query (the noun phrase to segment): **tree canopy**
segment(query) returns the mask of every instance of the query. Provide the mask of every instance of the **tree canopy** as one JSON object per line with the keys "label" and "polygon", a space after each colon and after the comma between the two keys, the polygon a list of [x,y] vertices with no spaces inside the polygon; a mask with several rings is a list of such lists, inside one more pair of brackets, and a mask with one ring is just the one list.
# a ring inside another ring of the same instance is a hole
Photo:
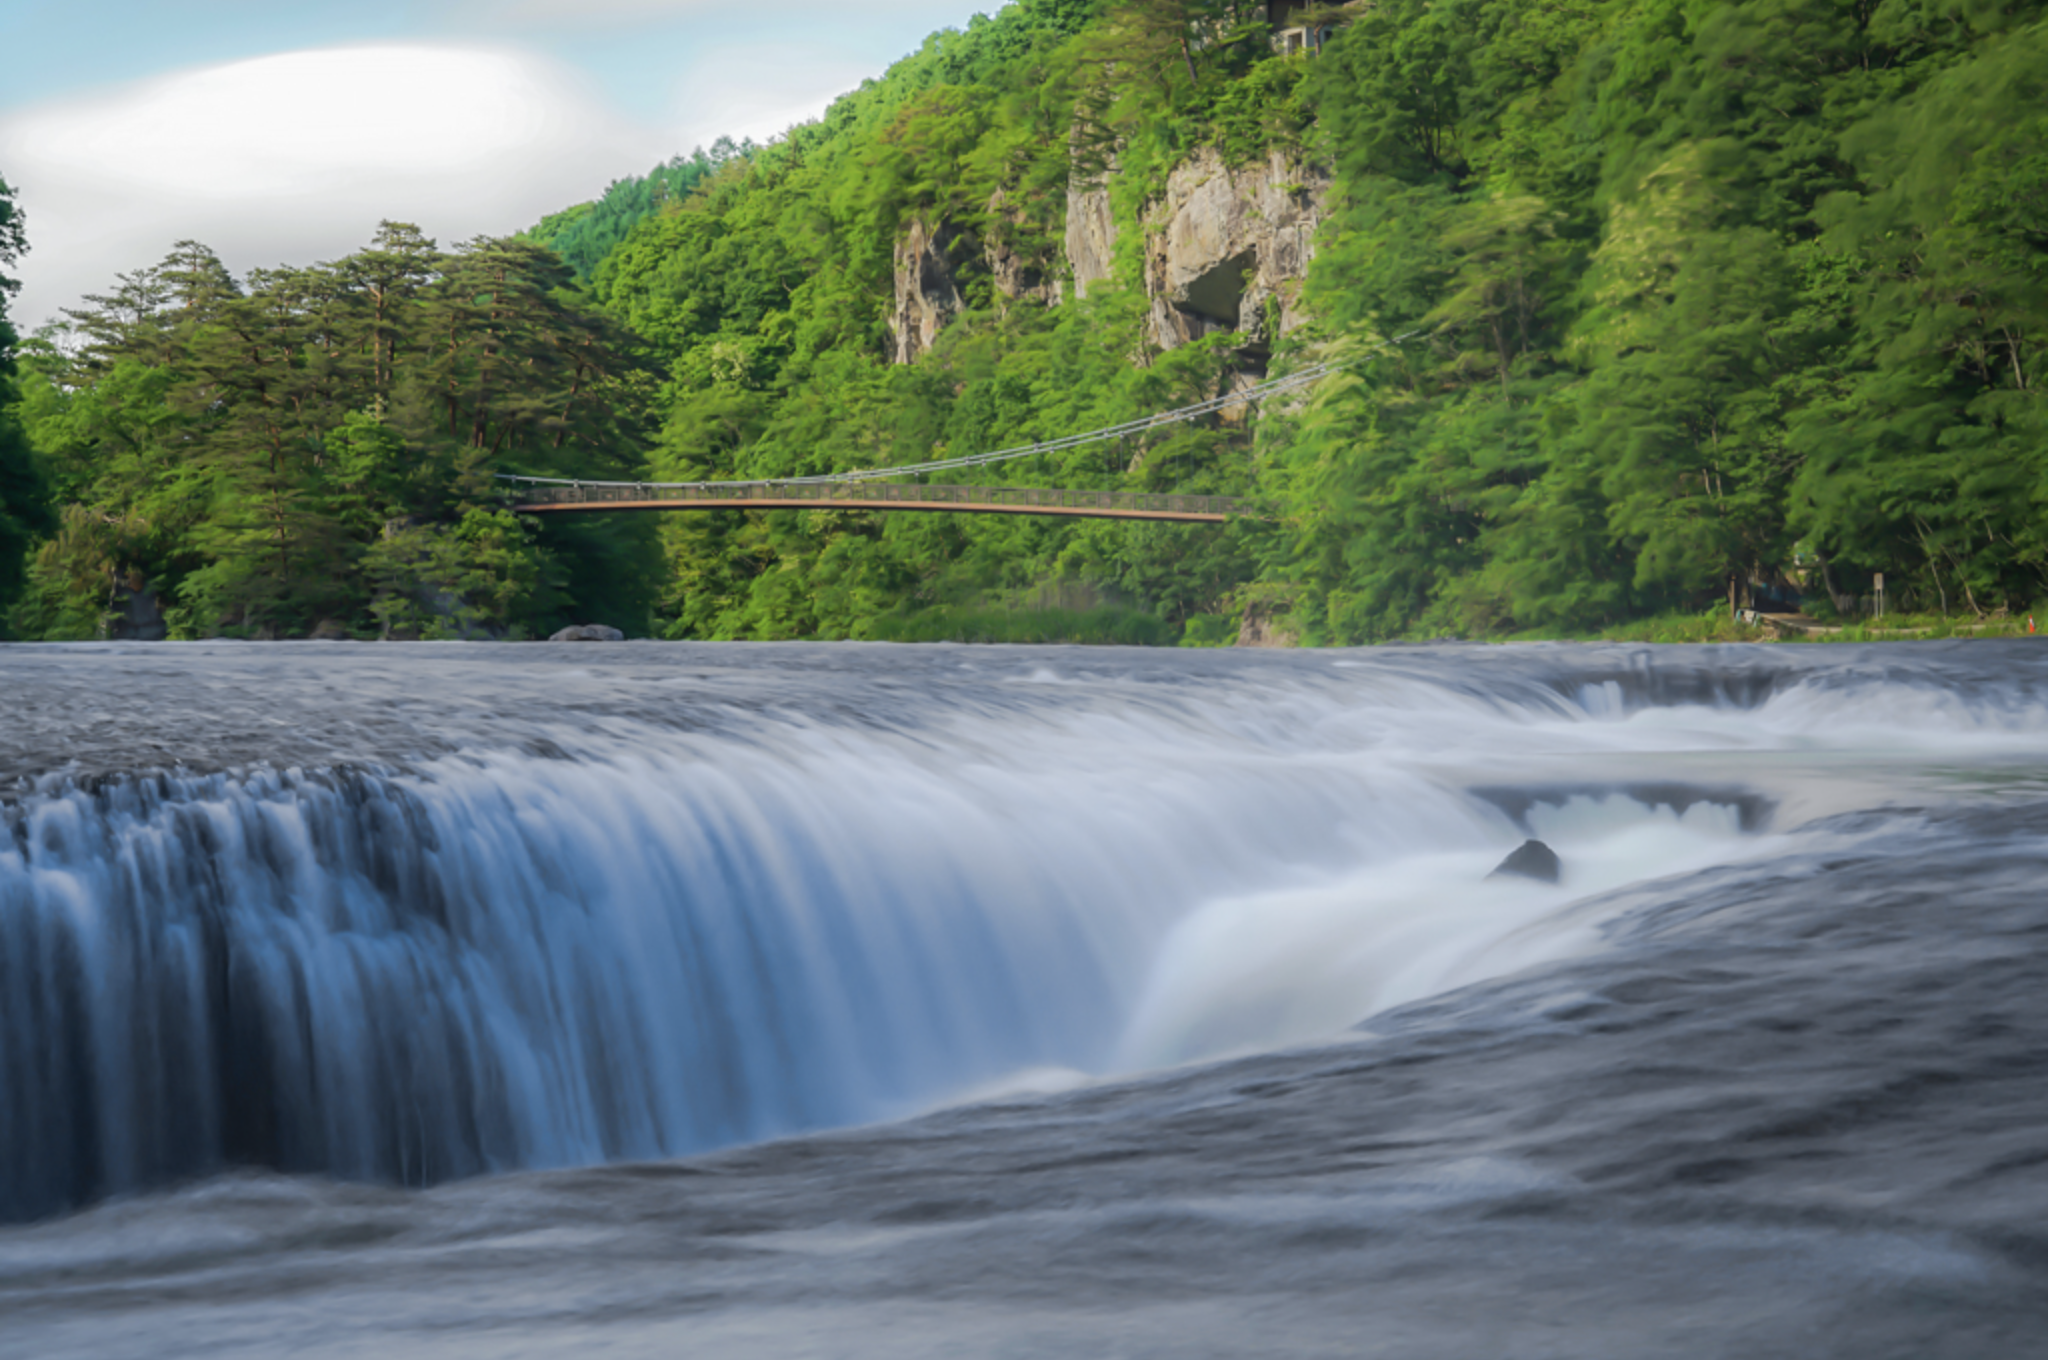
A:
{"label": "tree canopy", "polygon": [[[1013,635],[1225,639],[1254,624],[1319,642],[1583,633],[1765,587],[1849,610],[1883,572],[1894,597],[1953,612],[2026,607],[2048,584],[2041,380],[2048,312],[2048,28],[2041,0],[1389,0],[1312,9],[1333,36],[1309,55],[1276,51],[1261,6],[1229,0],[1020,0],[926,45],[779,140],[683,156],[514,237],[443,250],[397,224],[345,261],[236,278],[191,242],[77,309],[65,333],[24,345],[18,421],[0,424],[0,602],[23,634],[98,636],[155,600],[173,633],[506,634],[601,610],[636,632],[711,638],[1002,636],[1012,614],[1073,616]],[[783,477],[917,462],[1100,427],[1215,395],[1266,371],[1333,359],[1346,366],[1306,399],[1005,466],[1007,482],[1254,494],[1274,515],[1223,528],[789,510],[535,528],[506,513],[489,482],[497,470],[687,479]],[[1168,175],[1201,154],[1241,168],[1276,153],[1330,173],[1299,330],[1219,333],[1163,349],[1149,264]],[[1118,229],[1111,277],[1074,288],[1064,251],[1070,209],[1101,184]],[[935,269],[946,323],[911,363],[897,336],[900,279]],[[0,262],[22,243],[0,195]]]}
{"label": "tree canopy", "polygon": [[18,290],[19,282],[7,271],[27,248],[25,221],[6,182],[0,179],[0,640],[12,635],[7,616],[26,585],[26,561],[35,542],[56,527],[49,485],[18,415],[19,392],[16,377],[16,346],[19,339],[7,318],[6,303]]}
{"label": "tree canopy", "polygon": [[[445,252],[408,225],[386,222],[366,250],[326,265],[258,271],[238,282],[205,246],[189,241],[69,313],[68,346],[30,345],[21,414],[57,482],[62,517],[37,550],[16,618],[24,630],[48,637],[91,637],[160,620],[171,635],[522,636],[599,603],[645,613],[638,540],[628,524],[571,536],[548,533],[505,510],[494,472],[603,474],[637,467],[638,431],[621,393],[639,380],[614,328],[570,289],[568,268],[553,254],[526,241],[479,239]],[[576,585],[614,575],[623,583],[594,596]]]}
{"label": "tree canopy", "polygon": [[1698,607],[1754,579],[1846,604],[1880,571],[1923,604],[1946,609],[2020,607],[2042,593],[2044,472],[2037,373],[2048,317],[2041,83],[2048,75],[2042,6],[1756,0],[1732,4],[1381,0],[1335,40],[1308,84],[1317,133],[1341,169],[1342,211],[1326,237],[1312,287],[1327,342],[1424,327],[1429,339],[1333,388],[1299,424],[1269,431],[1295,513],[1271,575],[1294,586],[1297,622],[1310,637],[1344,642],[1436,632],[1582,631],[1665,609]]}

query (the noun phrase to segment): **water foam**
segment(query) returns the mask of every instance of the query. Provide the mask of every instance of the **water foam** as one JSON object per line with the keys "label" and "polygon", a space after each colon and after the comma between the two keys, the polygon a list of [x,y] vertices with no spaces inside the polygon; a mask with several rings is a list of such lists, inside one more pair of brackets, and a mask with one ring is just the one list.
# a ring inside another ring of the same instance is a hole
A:
{"label": "water foam", "polygon": [[[1186,678],[1171,658],[1035,661],[926,698],[918,723],[890,721],[870,695],[864,722],[813,721],[800,701],[666,727],[615,712],[616,689],[575,725],[540,704],[494,716],[503,743],[399,767],[42,781],[0,811],[0,1217],[32,1215],[241,1163],[416,1184],[497,1169],[679,1154],[819,1126],[889,1118],[962,1093],[1047,1089],[1102,1074],[1321,1038],[1388,1007],[1596,948],[1612,889],[1749,854],[1755,806],[1725,795],[1734,773],[1865,799],[1870,733],[1927,762],[1960,741],[2040,731],[1961,706],[1913,709],[1914,686],[1867,678],[1848,690],[1782,677],[1657,704],[1634,679],[1561,680],[1516,657],[1456,665],[1412,656]],[[1487,880],[1487,871],[1527,833],[1546,839],[1565,860],[1562,884]],[[796,697],[827,708],[845,680],[824,669]],[[598,671],[549,675],[550,699],[578,685],[617,685]],[[1660,802],[1640,786],[1690,779],[1702,795]],[[1528,789],[1522,802],[1474,792],[1482,782]],[[889,665],[856,652],[846,672]]]}

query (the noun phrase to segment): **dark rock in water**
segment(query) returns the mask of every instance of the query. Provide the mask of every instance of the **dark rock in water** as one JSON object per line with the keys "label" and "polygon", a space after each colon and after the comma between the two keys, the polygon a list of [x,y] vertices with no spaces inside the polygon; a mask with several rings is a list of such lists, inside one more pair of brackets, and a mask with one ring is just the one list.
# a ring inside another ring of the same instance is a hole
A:
{"label": "dark rock in water", "polygon": [[565,627],[547,639],[552,642],[579,642],[583,641],[606,642],[624,641],[624,635],[620,630],[606,625],[588,624]]}
{"label": "dark rock in water", "polygon": [[117,598],[119,610],[109,621],[106,633],[108,640],[153,642],[166,640],[168,633],[168,625],[158,595],[150,589],[132,589],[121,592]]}
{"label": "dark rock in water", "polygon": [[1504,859],[1487,877],[1519,876],[1547,883],[1558,883],[1561,873],[1561,864],[1557,855],[1541,840],[1529,839]]}

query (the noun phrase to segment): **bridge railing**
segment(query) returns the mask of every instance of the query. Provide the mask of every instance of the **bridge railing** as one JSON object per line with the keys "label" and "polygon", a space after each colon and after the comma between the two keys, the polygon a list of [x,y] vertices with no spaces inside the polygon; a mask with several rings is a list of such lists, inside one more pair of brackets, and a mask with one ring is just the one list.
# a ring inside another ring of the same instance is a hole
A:
{"label": "bridge railing", "polygon": [[850,483],[678,484],[647,483],[561,484],[523,484],[512,493],[520,503],[531,505],[592,505],[662,501],[707,502],[807,501],[827,505],[839,502],[986,505],[1171,514],[1255,515],[1261,512],[1254,501],[1239,497],[1098,490],[854,482]]}

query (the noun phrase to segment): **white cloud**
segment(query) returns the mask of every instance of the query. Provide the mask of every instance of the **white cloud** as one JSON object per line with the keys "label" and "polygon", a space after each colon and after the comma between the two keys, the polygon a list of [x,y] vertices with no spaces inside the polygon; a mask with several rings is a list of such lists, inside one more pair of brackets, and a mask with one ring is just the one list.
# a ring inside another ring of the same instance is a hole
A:
{"label": "white cloud", "polygon": [[821,116],[834,99],[878,71],[829,50],[792,45],[775,52],[724,51],[686,67],[676,85],[671,118],[678,130],[679,150],[707,144],[722,135],[764,141],[783,133],[795,125]]}
{"label": "white cloud", "polygon": [[643,22],[654,19],[714,15],[731,8],[724,0],[469,0],[458,4],[456,12],[511,24],[540,23]]}
{"label": "white cloud", "polygon": [[[725,135],[765,140],[823,112],[830,101],[917,44],[923,33],[999,5],[975,0],[797,0],[755,24],[725,0],[440,0],[442,11],[502,34],[564,18],[617,20],[611,47],[582,54],[626,95],[642,98],[645,119],[624,116],[586,77],[521,47],[416,43],[303,50],[179,72],[77,98],[0,111],[0,168],[28,216],[31,252],[17,267],[25,286],[10,311],[21,330],[31,330],[127,271],[154,263],[180,238],[208,243],[234,269],[335,258],[367,243],[379,219],[410,220],[444,243],[521,229],[544,214],[597,195],[608,182]],[[688,20],[688,30],[636,39],[632,26],[667,19]]]}
{"label": "white cloud", "polygon": [[925,26],[963,23],[975,7],[991,13],[1009,0],[982,0],[978,6],[963,8],[959,0],[862,0],[856,5],[837,0],[792,0],[774,8],[751,11],[737,8],[728,0],[456,0],[454,12],[470,20],[486,20],[508,26],[569,24],[583,30],[594,24],[620,23],[634,25],[669,19],[724,19],[751,14],[757,18],[762,41],[772,46],[784,42],[821,22],[850,19],[863,24],[886,23],[908,17]]}
{"label": "white cloud", "polygon": [[101,97],[29,107],[0,121],[0,164],[27,214],[32,251],[20,264],[24,286],[13,313],[25,331],[114,280],[114,273],[155,262],[181,237],[205,241],[234,268],[331,258],[364,244],[380,218],[414,221],[447,244],[476,234],[508,232],[601,189],[610,178],[642,169],[675,149],[667,138],[613,115],[562,68],[518,51],[432,46],[384,46],[301,51],[191,71],[118,89]]}

